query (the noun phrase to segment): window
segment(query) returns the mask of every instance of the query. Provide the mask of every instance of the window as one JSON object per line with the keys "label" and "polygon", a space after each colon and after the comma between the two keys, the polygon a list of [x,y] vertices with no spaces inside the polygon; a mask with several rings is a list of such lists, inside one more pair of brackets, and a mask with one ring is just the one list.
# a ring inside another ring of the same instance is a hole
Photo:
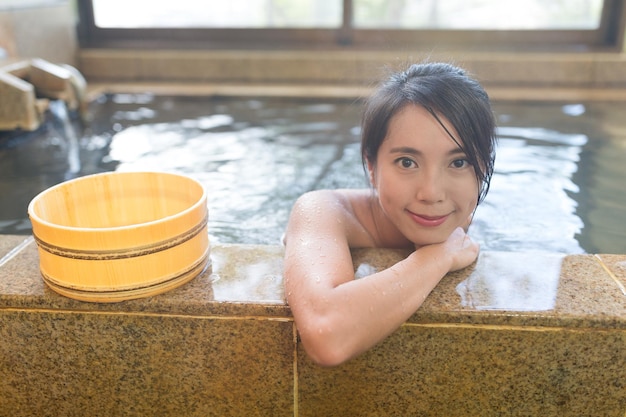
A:
{"label": "window", "polygon": [[461,46],[474,49],[506,48],[590,50],[621,50],[624,24],[624,0],[313,0],[193,0],[87,0],[79,2],[81,37],[84,46],[123,46],[164,47],[182,44],[191,48],[249,47],[280,48],[352,47],[365,48]]}
{"label": "window", "polygon": [[216,1],[178,0],[171,2],[148,0],[93,0],[93,7],[96,26],[102,27],[116,28],[194,28],[316,28],[333,28],[340,27],[342,23],[342,0],[298,0],[240,0]]}
{"label": "window", "polygon": [[415,1],[397,0],[354,0],[354,26],[358,28],[423,29],[441,29],[510,30],[597,29],[600,25],[603,0],[554,0],[550,1],[540,0],[419,0]]}

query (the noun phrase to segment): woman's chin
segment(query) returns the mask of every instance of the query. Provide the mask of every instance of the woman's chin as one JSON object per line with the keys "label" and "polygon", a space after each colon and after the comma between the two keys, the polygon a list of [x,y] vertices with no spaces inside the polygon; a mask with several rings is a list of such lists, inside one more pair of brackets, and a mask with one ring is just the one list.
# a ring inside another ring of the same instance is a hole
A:
{"label": "woman's chin", "polygon": [[415,249],[418,249],[422,247],[431,245],[438,244],[445,242],[445,239],[441,240],[427,240],[421,239],[417,241],[413,241],[413,243],[415,247]]}
{"label": "woman's chin", "polygon": [[425,246],[442,243],[446,241],[454,229],[449,231],[447,230],[443,230],[433,231],[429,233],[423,233],[416,237],[410,239],[413,243],[416,249]]}

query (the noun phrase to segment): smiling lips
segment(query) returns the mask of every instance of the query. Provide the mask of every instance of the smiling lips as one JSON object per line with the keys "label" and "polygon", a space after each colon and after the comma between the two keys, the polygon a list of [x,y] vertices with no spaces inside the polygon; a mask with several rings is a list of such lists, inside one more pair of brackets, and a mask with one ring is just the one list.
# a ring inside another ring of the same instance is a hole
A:
{"label": "smiling lips", "polygon": [[432,216],[420,215],[409,211],[408,213],[415,222],[422,226],[427,227],[436,227],[444,223],[447,219],[449,215],[437,216]]}

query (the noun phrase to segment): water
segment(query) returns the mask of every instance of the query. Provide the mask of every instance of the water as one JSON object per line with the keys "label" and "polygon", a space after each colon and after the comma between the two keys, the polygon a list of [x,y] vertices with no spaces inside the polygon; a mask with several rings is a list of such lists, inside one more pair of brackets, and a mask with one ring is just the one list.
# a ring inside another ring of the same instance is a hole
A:
{"label": "water", "polygon": [[66,105],[64,101],[58,100],[49,102],[49,109],[54,121],[60,124],[61,128],[60,132],[65,141],[66,147],[67,162],[68,166],[65,172],[65,179],[68,180],[74,178],[79,175],[81,169],[80,154],[80,149],[77,136],[76,131],[71,121],[71,118]]}
{"label": "water", "polygon": [[[30,228],[26,213],[28,202],[39,192],[61,181],[83,175],[105,171],[160,170],[183,173],[199,180],[208,190],[210,216],[209,231],[212,243],[279,244],[294,198],[311,189],[367,186],[360,159],[359,132],[360,102],[289,99],[158,97],[149,94],[103,96],[91,105],[92,121],[85,127],[58,108],[47,116],[51,119],[37,133],[0,132],[0,234],[29,234]],[[622,181],[626,174],[626,121],[621,118],[626,104],[592,103],[584,105],[579,103],[495,103],[494,108],[498,116],[500,141],[492,187],[486,200],[478,209],[470,232],[486,251],[535,251],[565,253],[626,253],[626,195]],[[70,127],[81,135],[72,136]]]}

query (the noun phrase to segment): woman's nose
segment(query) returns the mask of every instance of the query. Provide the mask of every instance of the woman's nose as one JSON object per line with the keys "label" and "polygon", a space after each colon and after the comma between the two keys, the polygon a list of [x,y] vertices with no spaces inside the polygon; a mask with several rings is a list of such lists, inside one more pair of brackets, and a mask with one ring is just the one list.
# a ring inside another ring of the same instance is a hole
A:
{"label": "woman's nose", "polygon": [[445,196],[445,180],[441,174],[437,172],[423,172],[419,179],[418,183],[416,185],[416,198],[421,201],[428,203],[436,203],[444,200]]}

